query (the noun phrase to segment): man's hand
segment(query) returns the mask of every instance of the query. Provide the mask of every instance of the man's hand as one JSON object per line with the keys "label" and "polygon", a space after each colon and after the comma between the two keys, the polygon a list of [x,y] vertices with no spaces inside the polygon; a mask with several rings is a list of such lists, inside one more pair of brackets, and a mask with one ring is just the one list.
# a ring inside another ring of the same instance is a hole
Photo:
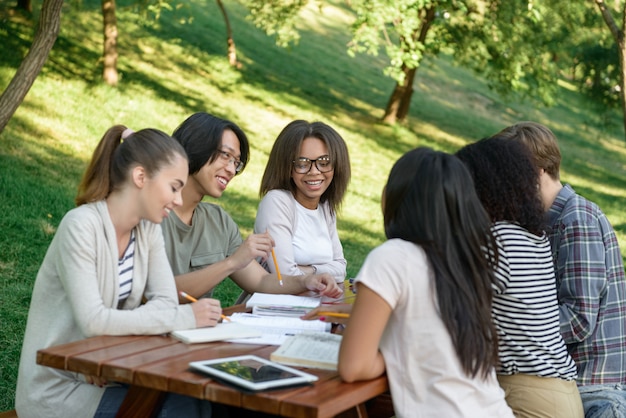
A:
{"label": "man's hand", "polygon": [[234,254],[232,254],[229,258],[233,265],[234,271],[240,270],[246,267],[251,261],[260,257],[262,260],[266,260],[270,256],[272,247],[274,246],[274,241],[268,232],[258,234],[253,234],[247,237]]}
{"label": "man's hand", "polygon": [[302,276],[304,281],[304,286],[309,290],[314,291],[318,293],[323,296],[326,296],[332,298],[338,298],[343,294],[343,290],[338,286],[334,279],[330,274],[326,273],[320,274],[311,274]]}

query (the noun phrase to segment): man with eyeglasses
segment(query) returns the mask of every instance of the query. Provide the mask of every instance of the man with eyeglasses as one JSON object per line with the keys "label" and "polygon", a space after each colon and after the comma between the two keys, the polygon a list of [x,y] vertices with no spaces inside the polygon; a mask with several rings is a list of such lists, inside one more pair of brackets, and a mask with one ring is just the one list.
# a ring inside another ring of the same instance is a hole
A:
{"label": "man with eyeglasses", "polygon": [[[281,293],[297,294],[310,290],[332,297],[339,297],[342,291],[329,274],[312,274],[304,276],[283,276],[283,286],[275,274],[270,274],[257,262],[256,258],[267,259],[275,242],[268,233],[254,234],[243,240],[236,223],[220,206],[202,201],[205,196],[219,198],[235,175],[242,172],[249,159],[249,144],[245,133],[234,123],[200,111],[189,117],[171,135],[182,144],[189,158],[189,179],[182,192],[183,204],[172,211],[162,224],[166,252],[175,277],[177,288],[194,297],[210,297],[215,287],[228,276],[246,292]],[[181,303],[187,302],[181,298]]]}

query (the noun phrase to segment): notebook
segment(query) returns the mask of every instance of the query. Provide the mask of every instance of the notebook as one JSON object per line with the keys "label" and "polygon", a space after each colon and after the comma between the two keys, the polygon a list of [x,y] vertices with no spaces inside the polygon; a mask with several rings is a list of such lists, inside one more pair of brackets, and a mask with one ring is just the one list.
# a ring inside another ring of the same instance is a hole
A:
{"label": "notebook", "polygon": [[201,343],[226,340],[234,338],[240,339],[253,338],[257,338],[262,336],[261,331],[241,323],[231,322],[218,323],[215,327],[208,327],[184,330],[173,331],[170,335],[186,343]]}
{"label": "notebook", "polygon": [[246,303],[246,308],[252,308],[252,313],[259,315],[300,317],[309,311],[319,306],[321,299],[318,297],[313,297],[284,294],[253,293]]}
{"label": "notebook", "polygon": [[247,326],[259,331],[261,335],[255,338],[247,338],[243,339],[239,338],[229,339],[228,341],[233,342],[254,344],[277,345],[281,345],[289,337],[304,332],[311,332],[330,333],[332,324],[317,320],[307,321],[292,317],[272,316],[258,315],[247,313],[235,313],[230,316],[232,322]]}

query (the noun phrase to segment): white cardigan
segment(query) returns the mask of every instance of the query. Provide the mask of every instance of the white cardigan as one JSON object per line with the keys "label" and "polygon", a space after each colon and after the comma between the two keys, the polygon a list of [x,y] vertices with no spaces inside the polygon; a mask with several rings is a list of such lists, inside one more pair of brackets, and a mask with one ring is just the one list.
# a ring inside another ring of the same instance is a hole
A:
{"label": "white cardigan", "polygon": [[[136,228],[136,237],[132,291],[121,308],[117,310],[119,287],[117,239],[105,200],[83,205],[68,212],[62,220],[46,254],[35,281],[21,356],[16,394],[16,409],[19,417],[93,417],[105,389],[86,383],[82,375],[36,365],[36,353],[38,349],[99,335],[161,334],[178,329],[195,328],[195,319],[190,305],[179,305],[173,275],[165,254],[162,233],[159,225],[142,220]],[[141,305],[143,295],[148,301]]]}

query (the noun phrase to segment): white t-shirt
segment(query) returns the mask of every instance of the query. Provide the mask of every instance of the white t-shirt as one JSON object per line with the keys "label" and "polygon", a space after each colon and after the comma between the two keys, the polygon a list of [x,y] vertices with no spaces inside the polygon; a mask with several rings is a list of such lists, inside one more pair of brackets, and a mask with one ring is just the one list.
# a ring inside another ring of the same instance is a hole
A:
{"label": "white t-shirt", "polygon": [[333,262],[333,248],[324,213],[319,207],[313,210],[305,208],[300,204],[296,202],[296,209],[298,221],[294,233],[292,242],[294,258],[297,264],[302,265],[327,264]]}
{"label": "white t-shirt", "polygon": [[437,311],[433,274],[423,249],[415,244],[399,239],[392,239],[375,248],[367,257],[355,281],[366,285],[384,299],[393,310],[380,342],[380,349],[385,361],[395,413],[400,417],[439,417],[443,418],[468,417],[495,417],[499,418],[514,417],[506,402],[503,391],[496,380],[495,369],[485,381],[480,374],[474,378],[466,376],[456,354],[449,334]]}

